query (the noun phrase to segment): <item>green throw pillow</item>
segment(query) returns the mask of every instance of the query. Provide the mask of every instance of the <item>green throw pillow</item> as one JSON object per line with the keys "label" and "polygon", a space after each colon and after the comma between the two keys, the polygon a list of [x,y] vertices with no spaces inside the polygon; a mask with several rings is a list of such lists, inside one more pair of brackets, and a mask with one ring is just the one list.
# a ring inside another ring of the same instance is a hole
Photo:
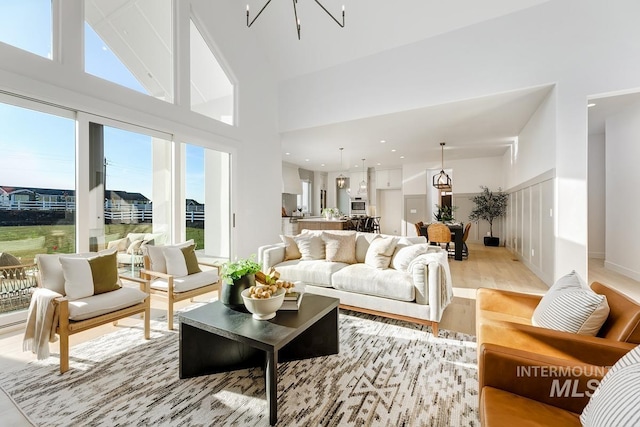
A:
{"label": "green throw pillow", "polygon": [[116,290],[121,287],[119,282],[117,266],[117,253],[111,253],[113,254],[99,256],[88,260],[90,266],[93,279],[94,295],[108,292]]}
{"label": "green throw pillow", "polygon": [[187,247],[180,248],[182,252],[184,257],[187,270],[189,275],[196,273],[201,272],[195,252],[195,245],[191,245]]}

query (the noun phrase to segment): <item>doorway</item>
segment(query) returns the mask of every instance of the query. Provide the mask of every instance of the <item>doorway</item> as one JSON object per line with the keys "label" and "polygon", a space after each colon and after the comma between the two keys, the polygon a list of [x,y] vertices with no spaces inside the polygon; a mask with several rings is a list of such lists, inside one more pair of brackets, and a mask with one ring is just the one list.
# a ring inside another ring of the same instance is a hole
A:
{"label": "doorway", "polygon": [[415,228],[414,224],[421,221],[428,222],[429,218],[427,216],[427,199],[426,195],[415,195],[411,196],[405,196],[404,205],[404,215],[405,235],[412,236],[417,236],[418,234]]}

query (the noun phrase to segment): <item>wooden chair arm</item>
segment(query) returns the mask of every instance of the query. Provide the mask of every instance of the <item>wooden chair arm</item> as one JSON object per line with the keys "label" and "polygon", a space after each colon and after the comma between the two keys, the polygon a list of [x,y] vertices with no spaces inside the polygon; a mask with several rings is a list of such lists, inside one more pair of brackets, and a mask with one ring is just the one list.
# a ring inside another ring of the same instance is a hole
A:
{"label": "wooden chair arm", "polygon": [[124,280],[135,282],[139,284],[141,292],[142,291],[148,293],[150,292],[150,281],[146,279],[133,277],[129,276],[121,275],[119,277]]}
{"label": "wooden chair arm", "polygon": [[168,280],[173,278],[175,276],[165,273],[163,273],[145,269],[141,269],[140,272],[142,274],[146,274],[146,275],[158,278],[163,278]]}

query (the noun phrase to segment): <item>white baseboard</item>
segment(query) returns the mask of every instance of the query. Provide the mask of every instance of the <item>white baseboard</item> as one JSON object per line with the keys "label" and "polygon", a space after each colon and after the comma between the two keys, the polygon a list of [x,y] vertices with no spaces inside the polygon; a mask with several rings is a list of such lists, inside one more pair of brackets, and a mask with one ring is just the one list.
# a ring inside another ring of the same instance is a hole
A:
{"label": "white baseboard", "polygon": [[605,253],[603,252],[589,252],[588,255],[589,258],[598,259],[605,259]]}
{"label": "white baseboard", "polygon": [[0,314],[0,328],[4,334],[4,332],[8,332],[15,329],[23,328],[27,318],[28,310],[24,309],[22,310]]}
{"label": "white baseboard", "polygon": [[619,265],[606,260],[604,261],[604,267],[611,270],[626,276],[632,279],[640,281],[640,272]]}

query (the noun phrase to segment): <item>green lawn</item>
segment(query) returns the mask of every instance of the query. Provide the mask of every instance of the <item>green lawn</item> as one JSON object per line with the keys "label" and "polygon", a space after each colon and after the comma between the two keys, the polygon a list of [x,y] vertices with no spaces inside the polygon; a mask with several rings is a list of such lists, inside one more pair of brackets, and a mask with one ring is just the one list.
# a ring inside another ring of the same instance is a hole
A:
{"label": "green lawn", "polygon": [[[21,259],[25,263],[31,262],[37,253],[75,253],[75,225],[39,225],[37,226],[12,226],[0,227],[0,252],[8,252]],[[141,233],[152,232],[152,224],[107,224],[105,228],[105,235],[108,241],[123,237],[132,232]],[[186,232],[187,239],[194,239],[197,249],[204,249],[204,229],[187,227]]]}

